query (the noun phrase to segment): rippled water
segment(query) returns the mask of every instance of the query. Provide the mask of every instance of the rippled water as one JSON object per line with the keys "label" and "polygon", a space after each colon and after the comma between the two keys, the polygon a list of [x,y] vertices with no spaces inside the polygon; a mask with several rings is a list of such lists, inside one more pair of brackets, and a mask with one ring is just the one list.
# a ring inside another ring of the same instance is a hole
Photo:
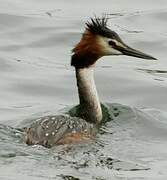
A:
{"label": "rippled water", "polygon": [[[48,179],[62,179],[67,180],[71,179],[120,180],[137,180],[141,179],[148,180],[152,179],[161,180],[167,179],[167,98],[167,63],[166,59],[167,39],[167,2],[163,0],[134,1],[130,0],[110,0],[85,2],[80,0],[69,1],[37,0],[0,0],[1,4],[0,11],[0,83],[0,125],[0,179],[4,180],[29,179],[35,180]],[[141,50],[156,57],[159,61],[150,61],[129,57],[104,57],[97,64],[95,77],[98,90],[101,101],[107,105],[110,113],[114,115],[114,119],[103,126],[95,141],[87,144],[60,146],[50,149],[39,146],[28,146],[22,142],[22,133],[16,129],[37,117],[62,113],[66,109],[77,104],[78,100],[74,74],[74,70],[70,65],[71,49],[79,39],[84,28],[84,22],[94,14],[100,15],[106,12],[110,18],[109,23],[113,30],[119,33],[123,40],[133,47]]]}

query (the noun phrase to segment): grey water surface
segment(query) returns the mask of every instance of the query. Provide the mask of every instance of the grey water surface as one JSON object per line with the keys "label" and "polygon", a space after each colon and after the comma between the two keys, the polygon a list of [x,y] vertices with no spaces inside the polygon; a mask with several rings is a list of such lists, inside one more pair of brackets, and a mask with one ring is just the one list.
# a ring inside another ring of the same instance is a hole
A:
{"label": "grey water surface", "polygon": [[[49,180],[53,179],[60,180],[159,180],[167,180],[167,59],[167,0],[119,0],[87,1],[75,0],[71,1],[41,0],[0,0],[0,106],[0,180]],[[78,101],[74,70],[70,65],[71,50],[79,39],[84,29],[84,23],[95,14],[100,17],[104,13],[108,14],[110,27],[117,32],[127,44],[157,58],[157,62],[122,56],[116,57],[104,57],[98,61],[95,74],[96,83],[101,102],[106,104],[113,119],[101,127],[101,131],[93,142],[74,145],[59,146],[49,149],[39,146],[27,146],[23,141],[19,128],[36,118],[48,115],[62,114],[67,109],[76,105]]]}

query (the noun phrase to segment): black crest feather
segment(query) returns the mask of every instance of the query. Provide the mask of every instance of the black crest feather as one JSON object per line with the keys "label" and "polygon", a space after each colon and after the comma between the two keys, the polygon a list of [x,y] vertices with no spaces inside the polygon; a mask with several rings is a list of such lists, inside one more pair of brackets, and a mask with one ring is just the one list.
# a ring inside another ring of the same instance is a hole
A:
{"label": "black crest feather", "polygon": [[91,18],[90,21],[89,20],[86,24],[86,29],[94,34],[105,36],[109,33],[110,30],[107,26],[108,18],[105,16],[101,18],[94,17],[96,18]]}
{"label": "black crest feather", "polygon": [[117,33],[108,28],[107,23],[109,18],[105,16],[101,17],[103,18],[97,18],[97,17],[89,19],[91,20],[87,22],[86,25],[86,29],[94,34],[99,35],[110,38],[115,39],[116,39],[121,42],[123,43],[121,39],[120,38]]}

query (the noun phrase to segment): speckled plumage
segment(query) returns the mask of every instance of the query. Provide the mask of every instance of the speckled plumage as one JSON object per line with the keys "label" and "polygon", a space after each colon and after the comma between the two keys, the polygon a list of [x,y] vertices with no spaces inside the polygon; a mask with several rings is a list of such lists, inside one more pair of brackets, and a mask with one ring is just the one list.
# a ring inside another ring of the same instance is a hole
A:
{"label": "speckled plumage", "polygon": [[81,140],[81,139],[84,140],[92,138],[96,133],[96,128],[94,124],[89,123],[82,119],[77,117],[73,117],[62,115],[59,115],[55,116],[48,116],[40,118],[36,120],[28,127],[25,130],[26,133],[25,140],[28,145],[38,144],[42,145],[46,147],[51,147],[57,144],[61,144],[72,143],[77,141],[77,138]]}

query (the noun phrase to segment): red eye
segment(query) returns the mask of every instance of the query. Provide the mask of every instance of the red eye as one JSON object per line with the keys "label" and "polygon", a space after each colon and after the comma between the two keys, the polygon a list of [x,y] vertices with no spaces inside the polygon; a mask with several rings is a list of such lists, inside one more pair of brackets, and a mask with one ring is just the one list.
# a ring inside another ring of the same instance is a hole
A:
{"label": "red eye", "polygon": [[113,47],[117,46],[115,45],[117,44],[113,41],[112,40],[108,41],[108,44]]}

